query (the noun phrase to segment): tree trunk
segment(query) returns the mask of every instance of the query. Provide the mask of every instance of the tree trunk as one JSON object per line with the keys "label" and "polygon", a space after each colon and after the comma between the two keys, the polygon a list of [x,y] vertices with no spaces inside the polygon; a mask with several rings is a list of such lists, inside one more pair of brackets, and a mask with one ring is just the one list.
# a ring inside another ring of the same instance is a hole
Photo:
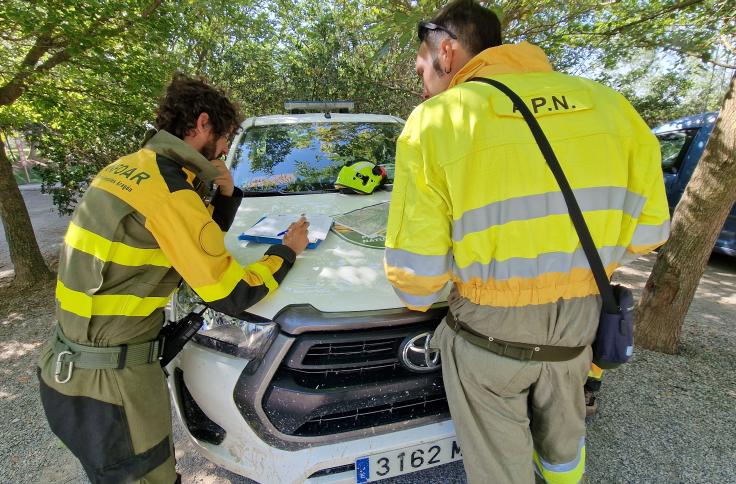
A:
{"label": "tree trunk", "polygon": [[15,276],[14,283],[23,288],[51,278],[52,274],[49,270],[42,256],[33,230],[28,212],[21,194],[12,172],[12,167],[6,155],[5,145],[0,138],[0,213],[9,249],[11,260],[15,269]]}
{"label": "tree trunk", "polygon": [[679,342],[682,325],[719,233],[736,200],[736,94],[735,86],[736,74],[734,74],[717,121],[701,159],[673,215],[670,239],[661,250],[644,290],[636,312],[637,323],[635,335],[638,346],[667,353],[675,353]]}

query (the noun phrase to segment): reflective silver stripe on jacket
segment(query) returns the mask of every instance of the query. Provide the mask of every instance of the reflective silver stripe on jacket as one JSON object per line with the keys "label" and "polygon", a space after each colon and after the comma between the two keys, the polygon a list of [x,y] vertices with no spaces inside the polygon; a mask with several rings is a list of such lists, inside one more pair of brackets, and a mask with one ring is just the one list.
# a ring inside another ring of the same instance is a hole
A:
{"label": "reflective silver stripe on jacket", "polygon": [[[501,225],[514,221],[529,220],[549,216],[569,213],[562,192],[556,191],[514,198],[496,202],[465,212],[461,218],[453,222],[452,235],[453,241],[460,241],[469,234],[486,230],[492,227]],[[638,194],[629,191],[624,187],[592,187],[572,190],[582,211],[613,210],[620,210],[634,218],[638,218],[647,199]]]}

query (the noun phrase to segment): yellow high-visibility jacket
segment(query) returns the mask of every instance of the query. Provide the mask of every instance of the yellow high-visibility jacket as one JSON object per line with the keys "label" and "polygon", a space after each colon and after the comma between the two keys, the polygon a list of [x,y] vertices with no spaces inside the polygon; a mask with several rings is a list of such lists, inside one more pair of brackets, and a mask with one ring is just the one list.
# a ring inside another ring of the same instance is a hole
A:
{"label": "yellow high-visibility jacket", "polygon": [[56,292],[57,318],[64,334],[73,341],[94,346],[112,346],[147,341],[156,337],[162,326],[165,305],[182,278],[208,305],[221,312],[235,316],[276,289],[294,263],[295,253],[287,247],[280,245],[271,246],[262,259],[243,268],[224,247],[224,232],[229,228],[242,199],[242,192],[237,190],[233,197],[216,196],[208,208],[203,202],[201,190],[219,173],[209,161],[182,140],[164,131],[159,131],[137,152],[123,157],[103,169],[94,179],[77,208],[67,231],[61,251]]}
{"label": "yellow high-visibility jacket", "polygon": [[396,171],[389,216],[385,261],[386,275],[407,307],[423,311],[436,301],[447,282],[453,280],[460,295],[477,304],[505,307],[536,305],[599,294],[558,185],[521,114],[500,90],[480,82],[464,82],[473,77],[492,77],[513,89],[531,109],[550,141],[576,197],[609,276],[619,265],[664,243],[669,233],[669,213],[665,195],[658,140],[625,98],[614,91],[590,80],[554,72],[542,50],[527,43],[490,48],[475,56],[454,78],[448,90],[421,104],[412,112],[397,143]]}

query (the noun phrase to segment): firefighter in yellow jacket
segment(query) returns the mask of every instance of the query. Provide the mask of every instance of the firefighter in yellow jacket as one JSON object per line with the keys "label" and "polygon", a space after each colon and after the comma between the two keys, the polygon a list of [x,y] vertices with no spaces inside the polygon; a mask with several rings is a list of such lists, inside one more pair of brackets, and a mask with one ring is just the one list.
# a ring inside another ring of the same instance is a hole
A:
{"label": "firefighter in yellow jacket", "polygon": [[[269,247],[262,259],[244,268],[225,250],[224,237],[242,200],[242,192],[233,186],[232,178],[219,157],[227,152],[228,141],[240,124],[240,114],[223,93],[200,81],[177,76],[168,88],[157,114],[157,132],[147,138],[142,149],[107,166],[95,178],[76,209],[61,249],[56,295],[58,325],[50,343],[42,354],[39,371],[42,403],[52,430],[81,462],[92,483],[142,482],[171,484],[179,479],[175,471],[169,401],[164,374],[158,360],[161,349],[157,337],[164,321],[164,307],[182,278],[214,309],[234,316],[276,289],[307,244],[307,222],[303,220],[291,227],[282,245]],[[209,207],[204,203],[213,182],[220,186]]]}
{"label": "firefighter in yellow jacket", "polygon": [[[440,350],[446,392],[470,483],[533,483],[536,477],[550,483],[577,483],[583,478],[585,457],[584,384],[591,362],[591,349],[601,308],[601,299],[560,190],[520,112],[504,94],[483,82],[467,82],[474,77],[492,78],[506,84],[520,96],[535,115],[552,146],[573,189],[609,276],[619,265],[664,243],[669,233],[669,220],[657,140],[624,97],[595,82],[554,72],[542,49],[529,44],[502,45],[498,17],[472,0],[457,0],[448,5],[432,21],[419,23],[420,46],[415,67],[424,84],[425,101],[412,112],[397,143],[396,172],[389,217],[385,258],[386,274],[407,307],[423,312],[444,294],[443,287],[452,280],[448,316],[436,330],[430,345]],[[454,330],[462,325],[484,341],[483,348],[474,340]]]}

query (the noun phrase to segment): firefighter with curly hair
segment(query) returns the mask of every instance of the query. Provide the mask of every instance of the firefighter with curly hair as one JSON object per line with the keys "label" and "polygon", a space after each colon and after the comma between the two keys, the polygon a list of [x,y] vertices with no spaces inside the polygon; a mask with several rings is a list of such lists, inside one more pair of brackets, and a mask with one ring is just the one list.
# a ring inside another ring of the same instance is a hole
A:
{"label": "firefighter with curly hair", "polygon": [[[307,244],[308,222],[303,219],[291,226],[283,245],[270,246],[260,260],[244,267],[225,249],[224,234],[231,224],[243,196],[220,157],[226,154],[231,138],[242,120],[236,106],[220,91],[199,80],[177,75],[168,87],[157,112],[156,129],[146,135],[142,149],[121,158],[99,171],[73,214],[61,251],[56,291],[57,325],[39,363],[40,396],[50,427],[80,461],[92,483],[128,482],[171,483],[181,480],[175,471],[169,398],[164,373],[159,361],[163,345],[158,337],[164,322],[164,307],[183,278],[210,308],[234,316],[275,291]],[[213,182],[220,188],[211,198]]]}

